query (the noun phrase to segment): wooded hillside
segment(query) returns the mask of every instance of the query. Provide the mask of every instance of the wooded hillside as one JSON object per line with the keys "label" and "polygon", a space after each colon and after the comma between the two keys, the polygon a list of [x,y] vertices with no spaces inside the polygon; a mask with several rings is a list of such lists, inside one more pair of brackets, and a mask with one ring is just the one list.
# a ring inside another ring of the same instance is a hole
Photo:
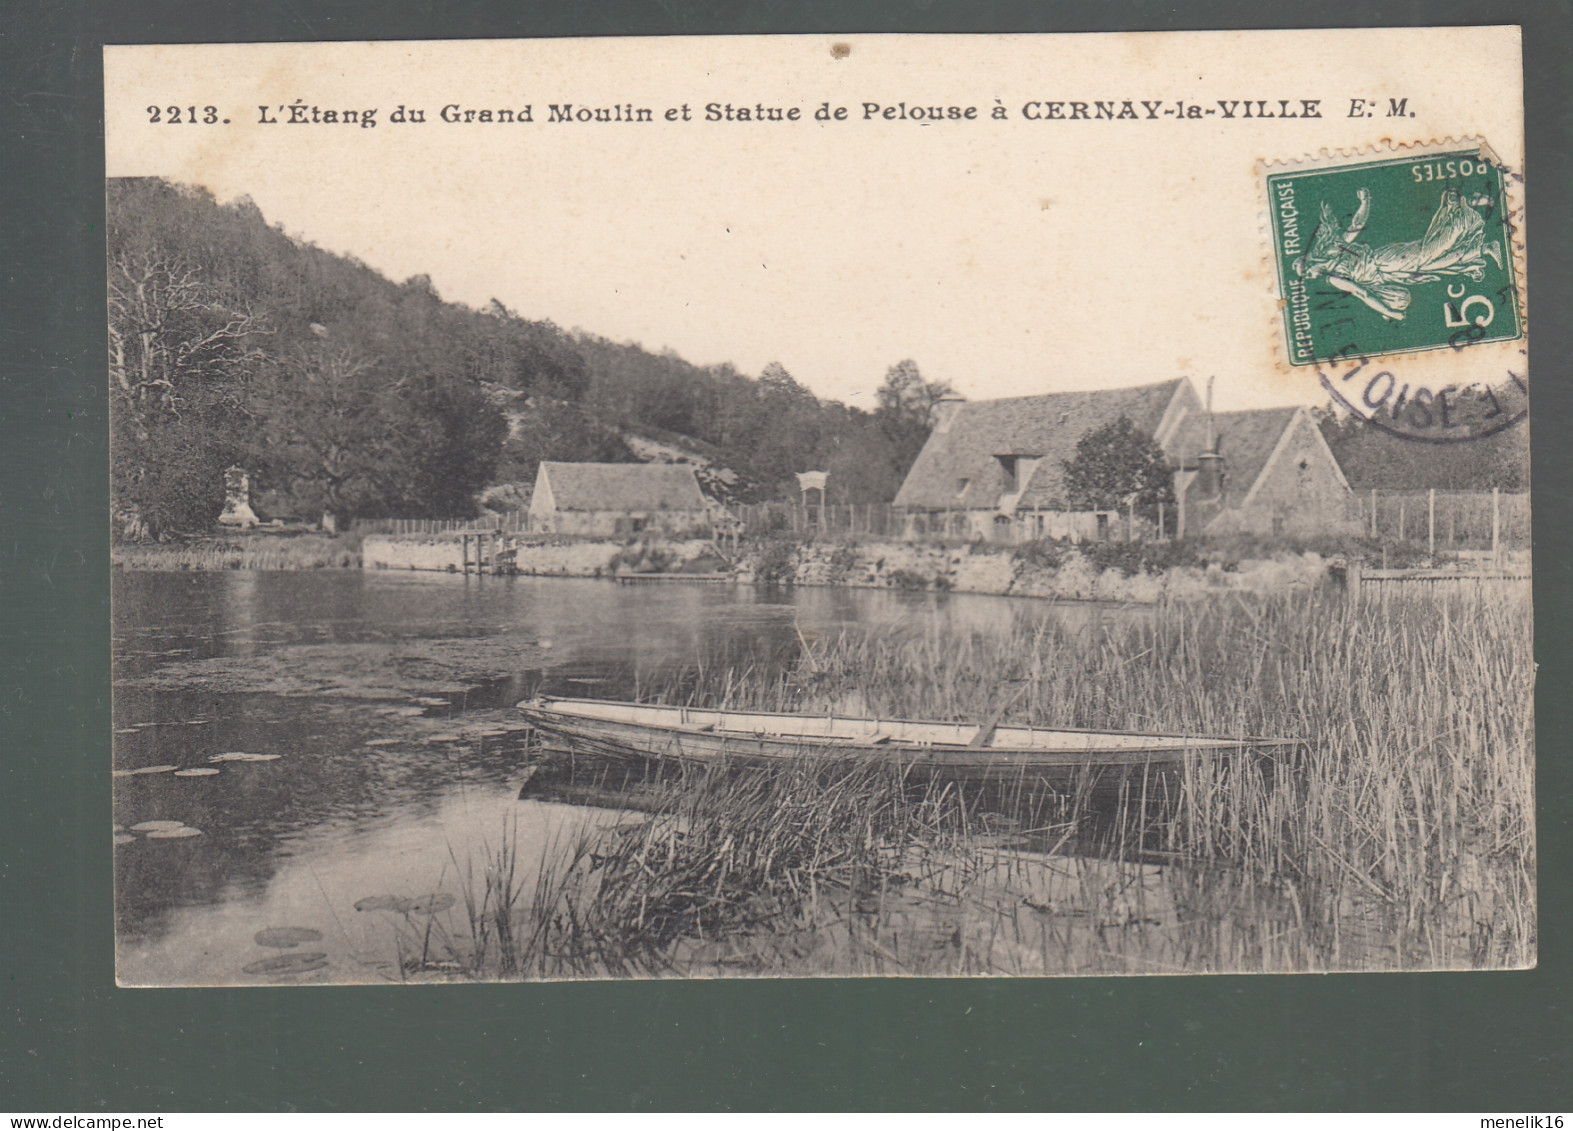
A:
{"label": "wooded hillside", "polygon": [[947,387],[925,381],[910,360],[890,367],[873,413],[818,399],[777,363],[755,378],[726,365],[698,366],[678,356],[522,318],[495,301],[482,311],[442,300],[424,275],[397,284],[357,261],[287,236],[247,200],[221,205],[204,191],[153,179],[123,179],[107,186],[113,501],[118,533],[152,537],[210,527],[223,505],[222,469],[236,463],[251,472],[254,500],[263,516],[459,517],[476,513],[476,495],[494,483],[529,483],[542,459],[613,461],[681,457],[702,463],[707,490],[743,502],[794,494],[796,471],[829,469],[832,502],[889,501],[927,434],[929,409]]}
{"label": "wooded hillside", "polygon": [[1465,441],[1440,444],[1407,439],[1353,415],[1336,416],[1324,412],[1320,428],[1354,491],[1418,491],[1429,489],[1448,491],[1527,490],[1529,486],[1528,428],[1520,424],[1488,436]]}

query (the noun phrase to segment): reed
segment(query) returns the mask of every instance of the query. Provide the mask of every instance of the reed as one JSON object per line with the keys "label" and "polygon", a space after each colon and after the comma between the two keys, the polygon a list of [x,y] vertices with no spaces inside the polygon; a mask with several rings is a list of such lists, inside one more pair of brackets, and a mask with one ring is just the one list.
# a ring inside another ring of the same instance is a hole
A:
{"label": "reed", "polygon": [[487,974],[524,977],[696,974],[1034,974],[1522,967],[1535,961],[1531,616],[1525,588],[1482,588],[1361,602],[1328,589],[1161,606],[1148,617],[1110,616],[1087,625],[1023,614],[1007,631],[948,634],[937,624],[851,633],[813,645],[786,671],[771,663],[707,667],[686,686],[694,703],[913,717],[977,717],[1009,704],[1007,720],[1083,727],[1305,738],[1304,752],[1284,762],[1200,762],[1187,770],[1177,805],[1092,814],[1072,804],[1004,815],[948,786],[918,788],[874,766],[807,762],[771,774],[693,774],[665,784],[654,814],[587,831],[516,899],[501,899],[514,877],[481,885],[481,949],[515,952],[483,963]]}
{"label": "reed", "polygon": [[112,546],[111,559],[116,568],[153,571],[297,570],[332,568],[358,568],[361,564],[360,535],[304,535],[250,535],[172,543],[120,543]]}

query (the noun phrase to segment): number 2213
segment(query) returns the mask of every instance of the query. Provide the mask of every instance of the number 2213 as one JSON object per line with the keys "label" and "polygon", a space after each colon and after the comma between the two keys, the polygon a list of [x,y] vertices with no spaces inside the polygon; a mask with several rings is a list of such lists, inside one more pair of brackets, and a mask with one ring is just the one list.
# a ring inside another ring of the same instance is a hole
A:
{"label": "number 2213", "polygon": [[198,118],[198,108],[192,105],[184,108],[176,106],[162,107],[150,105],[147,109],[150,123],[179,124],[183,122],[189,124],[215,124],[219,122],[216,106],[201,106],[202,116]]}

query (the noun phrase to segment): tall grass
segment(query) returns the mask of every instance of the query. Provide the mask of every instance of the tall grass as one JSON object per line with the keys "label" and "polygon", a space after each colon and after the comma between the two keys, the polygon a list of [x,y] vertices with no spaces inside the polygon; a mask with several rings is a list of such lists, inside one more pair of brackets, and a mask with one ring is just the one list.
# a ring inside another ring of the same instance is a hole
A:
{"label": "tall grass", "polygon": [[331,568],[355,568],[361,565],[361,536],[352,534],[336,536],[306,534],[302,535],[249,535],[158,544],[120,543],[112,547],[112,562],[121,569],[159,571],[276,570],[297,570]]}
{"label": "tall grass", "polygon": [[1527,588],[1487,587],[1363,602],[1326,590],[1162,606],[1152,615],[1070,627],[1053,619],[1021,618],[1010,631],[951,635],[935,627],[856,632],[819,644],[783,677],[766,668],[706,672],[692,698],[713,704],[900,717],[981,717],[1008,706],[1006,719],[1043,725],[1305,738],[1304,750],[1278,761],[1199,762],[1186,770],[1177,805],[1100,815],[1098,843],[1088,840],[1090,814],[1071,807],[1009,813],[939,782],[923,789],[871,765],[802,763],[774,774],[692,774],[666,784],[653,815],[585,835],[511,903],[480,898],[485,950],[512,938],[513,956],[486,962],[487,976],[893,973],[1100,973],[1516,967],[1535,960],[1531,618]]}

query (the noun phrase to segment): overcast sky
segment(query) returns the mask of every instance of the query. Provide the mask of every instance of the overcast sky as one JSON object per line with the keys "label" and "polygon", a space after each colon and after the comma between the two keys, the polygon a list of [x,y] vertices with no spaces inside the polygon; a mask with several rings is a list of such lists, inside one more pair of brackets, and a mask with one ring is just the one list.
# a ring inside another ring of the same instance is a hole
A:
{"label": "overcast sky", "polygon": [[[158,176],[205,185],[222,200],[248,194],[271,222],[326,249],[355,256],[395,280],[426,273],[443,298],[481,307],[494,297],[521,315],[681,354],[695,363],[732,362],[751,375],[777,360],[816,393],[867,407],[888,366],[904,357],[975,398],[1215,375],[1220,409],[1322,400],[1312,376],[1281,367],[1257,162],[1404,137],[1486,136],[1510,164],[1522,161],[1517,32],[1501,29],[1409,30],[1339,40],[1340,32],[1051,37],[846,37],[851,52],[837,59],[831,37],[107,48],[108,173]],[[1244,99],[1319,103],[1320,119],[1149,119],[1143,101],[1171,108]],[[1143,121],[1027,121],[1026,105],[1091,101],[1132,102]],[[550,123],[550,104],[652,109],[652,123]],[[925,123],[865,116],[864,104],[976,107],[976,118]],[[298,100],[322,110],[375,109],[376,127],[290,122],[279,107]],[[797,107],[799,122],[704,122],[705,105]],[[531,124],[445,124],[442,106],[532,109]],[[1406,98],[1414,116],[1395,123],[1347,116],[1352,98]],[[197,106],[198,124],[151,122],[153,106]],[[399,105],[426,111],[421,126],[389,120]],[[849,110],[843,122],[814,122],[820,103]]]}

